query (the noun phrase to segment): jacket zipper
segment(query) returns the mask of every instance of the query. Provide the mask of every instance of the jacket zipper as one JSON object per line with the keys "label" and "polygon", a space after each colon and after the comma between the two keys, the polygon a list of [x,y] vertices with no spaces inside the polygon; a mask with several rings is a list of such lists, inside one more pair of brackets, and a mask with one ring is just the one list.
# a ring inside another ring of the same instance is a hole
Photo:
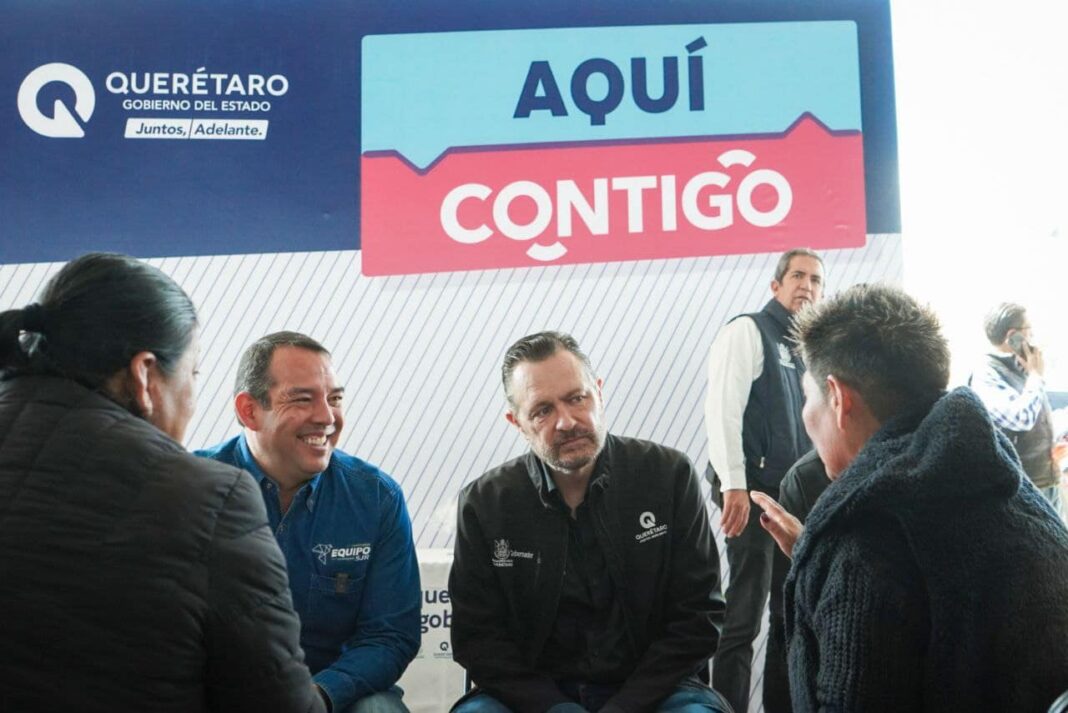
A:
{"label": "jacket zipper", "polygon": [[[563,536],[563,552],[561,572],[555,590],[555,594],[550,611],[552,614],[552,621],[555,621],[556,616],[567,567],[567,557],[569,545],[569,539],[567,530],[568,524],[562,519],[558,519],[564,528],[562,532]],[[551,627],[541,627],[542,631],[538,632],[540,640],[536,648],[536,658],[540,657],[548,637],[551,633]],[[538,561],[540,565],[541,560],[541,554],[539,550]],[[560,514],[561,518],[568,516]]]}
{"label": "jacket zipper", "polygon": [[[638,652],[638,648],[634,633],[633,617],[625,597],[626,588],[623,580],[622,567],[618,561],[618,554],[613,544],[604,516],[603,503],[604,498],[602,497],[601,507],[594,509],[594,516],[609,563],[610,573],[614,584],[618,582],[617,596],[619,596],[627,631],[627,636],[632,648],[632,652]],[[612,577],[612,571],[616,572],[618,576]]]}

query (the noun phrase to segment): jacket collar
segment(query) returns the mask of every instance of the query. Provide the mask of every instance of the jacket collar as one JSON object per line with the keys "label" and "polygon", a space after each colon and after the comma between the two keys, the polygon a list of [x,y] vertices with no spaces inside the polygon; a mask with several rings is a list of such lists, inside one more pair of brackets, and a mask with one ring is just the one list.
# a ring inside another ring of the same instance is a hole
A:
{"label": "jacket collar", "polygon": [[[237,452],[241,467],[252,475],[262,489],[266,482],[278,487],[277,483],[264,472],[254,458],[249,447],[245,434],[238,435]],[[307,496],[304,501],[308,510],[313,511],[316,500],[317,490],[322,479],[323,473],[319,473],[298,490],[298,494],[307,487]]]}
{"label": "jacket collar", "polygon": [[794,567],[807,556],[811,543],[822,532],[844,522],[882,512],[902,520],[928,518],[951,503],[953,507],[967,507],[969,499],[1010,498],[1021,485],[1020,476],[1008,440],[994,427],[984,406],[970,389],[962,387],[940,397],[932,404],[890,419],[866,444],[854,460],[828,488],[813,508],[794,553]]}
{"label": "jacket collar", "polygon": [[1009,353],[990,351],[988,357],[992,363],[998,364],[1016,374],[1026,376],[1025,372],[1021,367],[1018,359],[1015,354]]}
{"label": "jacket collar", "polygon": [[[523,456],[528,475],[543,505],[547,507],[552,507],[555,496],[551,495],[558,489],[549,474],[548,466],[530,450]],[[605,443],[594,465],[587,491],[595,487],[603,489],[607,488],[610,482],[612,458],[612,453],[615,448],[615,437],[610,434],[606,434]]]}
{"label": "jacket collar", "polygon": [[794,315],[781,304],[778,300],[773,297],[761,310],[770,316],[788,332],[792,325]]}

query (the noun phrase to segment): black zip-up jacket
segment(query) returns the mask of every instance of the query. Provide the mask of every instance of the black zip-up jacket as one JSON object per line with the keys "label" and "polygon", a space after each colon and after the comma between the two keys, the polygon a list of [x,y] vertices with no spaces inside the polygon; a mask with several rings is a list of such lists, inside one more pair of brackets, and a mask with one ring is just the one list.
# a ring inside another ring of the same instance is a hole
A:
{"label": "black zip-up jacket", "polygon": [[[693,466],[682,453],[653,443],[609,435],[600,459],[608,483],[602,497],[592,501],[595,529],[614,585],[621,598],[629,636],[639,657],[637,666],[604,710],[649,711],[706,662],[717,649],[725,608],[720,586],[719,559]],[[554,623],[561,590],[568,537],[567,515],[549,504],[537,457],[529,453],[492,470],[464,488],[459,499],[457,537],[449,587],[453,608],[452,639],[455,659],[466,668],[477,685],[519,713],[540,713],[555,704],[568,701],[549,676],[534,669]]]}
{"label": "black zip-up jacket", "polygon": [[170,437],[103,396],[62,377],[24,376],[0,382],[0,595],[3,618],[0,652],[0,711],[30,713],[75,710],[85,713],[149,711],[156,713],[288,713],[324,711],[299,647],[299,622],[292,606],[283,557],[270,531],[262,497],[253,479],[238,469],[189,454]]}

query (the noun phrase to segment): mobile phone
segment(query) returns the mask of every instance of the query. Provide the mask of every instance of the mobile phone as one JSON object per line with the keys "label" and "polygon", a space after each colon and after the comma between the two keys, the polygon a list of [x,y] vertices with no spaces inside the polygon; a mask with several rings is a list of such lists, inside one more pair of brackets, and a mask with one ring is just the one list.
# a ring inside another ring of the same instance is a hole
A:
{"label": "mobile phone", "polygon": [[1025,356],[1024,352],[1027,341],[1022,332],[1015,332],[1008,337],[1007,343],[1010,349],[1016,354],[1021,357]]}

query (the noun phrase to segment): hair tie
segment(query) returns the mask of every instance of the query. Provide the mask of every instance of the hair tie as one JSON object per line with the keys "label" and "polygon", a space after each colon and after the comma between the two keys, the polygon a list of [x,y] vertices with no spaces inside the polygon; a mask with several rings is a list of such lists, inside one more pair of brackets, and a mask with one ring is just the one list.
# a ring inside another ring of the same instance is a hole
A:
{"label": "hair tie", "polygon": [[44,309],[39,303],[32,303],[22,308],[22,327],[23,331],[37,333],[43,333],[45,328],[45,320]]}

